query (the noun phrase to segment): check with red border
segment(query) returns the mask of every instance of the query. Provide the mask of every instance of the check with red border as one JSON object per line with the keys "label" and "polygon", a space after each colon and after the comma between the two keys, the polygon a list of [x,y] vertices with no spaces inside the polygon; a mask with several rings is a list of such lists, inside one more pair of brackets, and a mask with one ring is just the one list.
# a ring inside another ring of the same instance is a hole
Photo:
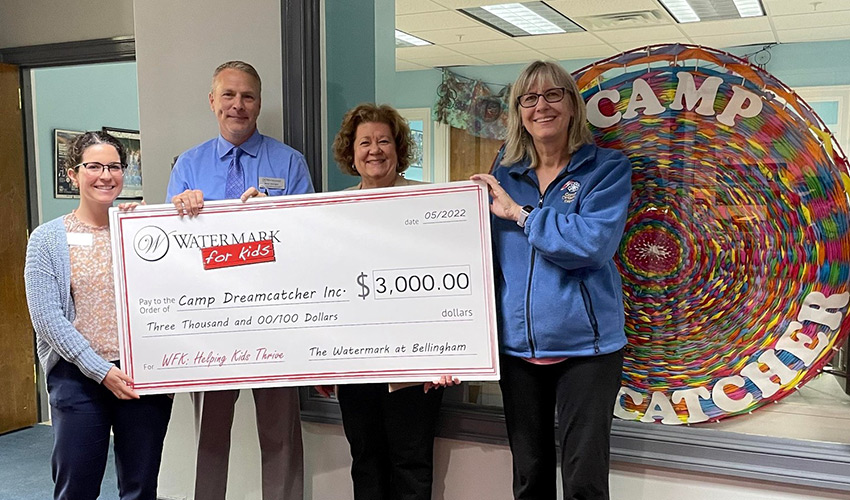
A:
{"label": "check with red border", "polygon": [[443,184],[253,199],[245,203],[237,201],[207,202],[198,218],[179,218],[171,205],[142,206],[131,212],[110,211],[121,361],[140,394],[260,387],[369,382],[420,382],[449,373],[465,380],[498,380],[499,373],[487,188],[471,181]]}

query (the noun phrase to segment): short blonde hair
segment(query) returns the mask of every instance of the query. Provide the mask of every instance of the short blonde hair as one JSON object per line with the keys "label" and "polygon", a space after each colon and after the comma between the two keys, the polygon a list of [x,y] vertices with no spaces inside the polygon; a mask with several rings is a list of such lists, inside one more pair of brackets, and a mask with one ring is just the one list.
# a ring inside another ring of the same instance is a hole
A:
{"label": "short blonde hair", "polygon": [[535,168],[538,162],[538,157],[531,136],[523,126],[518,98],[529,91],[534,85],[545,82],[566,89],[565,98],[569,99],[573,114],[568,129],[567,150],[571,155],[584,144],[593,143],[593,136],[587,125],[586,105],[573,78],[561,65],[553,61],[535,61],[528,65],[520,74],[512,87],[510,96],[507,134],[504,154],[500,164],[510,165],[529,157],[531,161],[530,167]]}
{"label": "short blonde hair", "polygon": [[344,117],[339,131],[336,135],[333,144],[334,157],[341,171],[347,174],[356,176],[360,175],[354,167],[354,144],[357,127],[363,123],[383,123],[389,126],[395,145],[398,162],[395,170],[399,173],[403,172],[412,164],[415,151],[415,146],[408,123],[393,107],[385,104],[379,106],[372,103],[363,103],[348,111]]}
{"label": "short blonde hair", "polygon": [[234,60],[223,63],[216,68],[213,74],[212,79],[210,94],[215,94],[216,78],[221,72],[227,69],[232,69],[240,71],[253,77],[257,83],[257,90],[260,94],[262,85],[260,76],[254,67],[250,64],[243,61]]}

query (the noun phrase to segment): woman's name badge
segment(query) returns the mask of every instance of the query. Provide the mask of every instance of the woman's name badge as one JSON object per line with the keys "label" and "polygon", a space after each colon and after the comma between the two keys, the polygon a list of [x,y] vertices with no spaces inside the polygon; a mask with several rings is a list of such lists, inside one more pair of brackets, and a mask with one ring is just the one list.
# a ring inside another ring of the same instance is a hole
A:
{"label": "woman's name badge", "polygon": [[89,233],[67,233],[67,241],[70,246],[93,246],[93,235]]}

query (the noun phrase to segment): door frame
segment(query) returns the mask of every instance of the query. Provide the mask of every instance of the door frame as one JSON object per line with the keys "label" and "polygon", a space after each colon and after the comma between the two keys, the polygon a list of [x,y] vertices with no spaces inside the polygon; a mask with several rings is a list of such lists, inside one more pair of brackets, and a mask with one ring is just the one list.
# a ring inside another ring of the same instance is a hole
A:
{"label": "door frame", "polygon": [[[17,65],[19,69],[23,120],[24,152],[27,179],[29,224],[30,232],[39,225],[40,220],[39,199],[37,181],[36,149],[34,133],[35,129],[35,117],[33,103],[33,86],[31,69],[47,67],[114,62],[135,61],[135,42],[133,37],[120,37],[116,38],[101,39],[27,46],[0,49],[0,62]],[[40,422],[49,419],[49,408],[45,375],[39,362],[36,362],[36,385],[38,408],[37,418]],[[37,356],[35,338],[33,334],[33,353]]]}

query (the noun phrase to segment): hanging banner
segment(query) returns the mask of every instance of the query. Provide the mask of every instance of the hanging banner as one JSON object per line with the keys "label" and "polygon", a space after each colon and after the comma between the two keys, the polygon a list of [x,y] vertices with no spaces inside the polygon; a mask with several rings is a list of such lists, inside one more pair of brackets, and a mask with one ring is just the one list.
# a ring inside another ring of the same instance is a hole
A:
{"label": "hanging banner", "polygon": [[643,47],[595,63],[573,73],[588,107],[588,118],[599,145],[625,151],[633,165],[633,192],[629,219],[617,259],[624,280],[628,344],[625,355],[624,380],[614,413],[620,418],[668,424],[707,422],[745,413],[790,394],[820,372],[848,333],[847,309],[850,298],[850,212],[847,191],[850,181],[845,155],[821,119],[793,91],[765,71],[733,55],[704,47],[675,44]]}

